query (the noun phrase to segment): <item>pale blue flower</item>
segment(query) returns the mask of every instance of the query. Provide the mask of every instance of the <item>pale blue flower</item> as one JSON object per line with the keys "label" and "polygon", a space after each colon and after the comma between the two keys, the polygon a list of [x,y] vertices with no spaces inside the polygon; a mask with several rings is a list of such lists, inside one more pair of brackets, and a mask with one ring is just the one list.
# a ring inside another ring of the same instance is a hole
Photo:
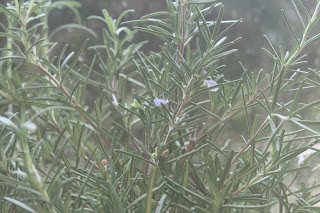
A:
{"label": "pale blue flower", "polygon": [[[208,80],[205,80],[205,83],[208,88],[210,88],[216,86],[217,86],[217,82],[211,79],[211,77],[209,77]],[[210,91],[214,92],[218,91],[219,88],[217,87],[210,90]]]}
{"label": "pale blue flower", "polygon": [[155,98],[154,101],[155,106],[160,107],[161,107],[161,104],[165,105],[165,104],[169,103],[169,100],[168,99],[164,99],[163,97],[163,99],[159,98]]}

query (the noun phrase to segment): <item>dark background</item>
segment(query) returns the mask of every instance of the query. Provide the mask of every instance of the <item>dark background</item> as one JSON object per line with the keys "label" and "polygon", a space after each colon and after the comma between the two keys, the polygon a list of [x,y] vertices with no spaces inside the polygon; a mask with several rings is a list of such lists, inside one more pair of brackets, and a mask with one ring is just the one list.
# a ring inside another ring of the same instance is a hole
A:
{"label": "dark background", "polygon": [[[256,72],[262,68],[268,73],[273,66],[273,62],[270,58],[261,48],[263,47],[268,48],[267,42],[263,35],[266,34],[275,46],[282,45],[285,50],[290,50],[294,41],[282,15],[281,9],[284,9],[292,28],[296,30],[297,35],[301,34],[299,30],[299,23],[295,16],[295,13],[289,0],[226,0],[221,2],[225,5],[225,9],[224,20],[236,20],[241,18],[243,22],[235,26],[232,31],[228,36],[229,40],[239,37],[243,39],[235,45],[240,50],[233,57],[229,57],[225,76],[234,79],[241,75],[242,70],[238,62],[241,61],[248,70]],[[101,10],[106,9],[114,19],[126,9],[134,9],[136,13],[131,13],[126,16],[124,20],[138,19],[142,16],[152,12],[166,10],[166,0],[79,0],[83,7],[79,9],[82,17],[83,24],[94,30],[99,34],[104,26],[102,23],[94,20],[86,20],[89,15],[102,15]],[[53,29],[60,25],[75,22],[74,17],[68,8],[53,10],[50,15],[49,26]],[[55,36],[53,39],[62,43],[73,43],[76,48],[78,45],[74,41],[82,43],[87,35],[80,32],[74,31],[75,32],[64,33]],[[157,51],[161,41],[152,36],[140,32],[134,41],[149,40],[148,45],[144,46],[143,51]],[[319,57],[320,51],[313,44],[313,48],[308,48],[310,66],[315,67],[320,65]],[[313,2],[308,1],[304,1],[311,13]],[[213,14],[212,19],[213,21],[217,14]]]}
{"label": "dark background", "polygon": [[[300,36],[299,23],[295,16],[295,13],[289,0],[225,0],[221,2],[225,5],[224,20],[233,20],[242,19],[243,21],[234,27],[231,33],[227,35],[230,40],[239,37],[243,37],[235,46],[239,51],[234,55],[228,59],[225,76],[234,79],[241,75],[242,70],[238,62],[241,61],[249,71],[257,72],[262,67],[268,73],[272,68],[272,61],[268,55],[260,48],[264,47],[268,49],[268,45],[263,35],[266,34],[275,46],[282,45],[285,50],[289,50],[295,42],[282,16],[281,9],[284,9],[286,14],[293,29],[296,30],[297,35]],[[96,15],[102,16],[101,10],[106,9],[114,19],[126,9],[134,9],[136,13],[130,13],[125,16],[123,20],[127,20],[138,19],[142,16],[155,11],[167,10],[166,5],[166,0],[77,0],[83,6],[79,9],[82,19],[82,23],[96,32],[100,36],[103,28],[105,27],[103,23],[95,20],[87,20],[87,16]],[[70,46],[70,51],[77,50],[88,36],[88,34],[81,31],[70,29],[55,35],[52,40],[60,42],[61,46],[68,43]],[[73,23],[76,21],[74,16],[70,9],[66,8],[59,8],[51,11],[49,17],[49,28],[51,31],[64,24]],[[149,40],[149,44],[144,46],[143,51],[147,52],[151,50],[158,51],[161,41],[152,36],[142,33],[138,33],[133,41]],[[320,56],[319,43],[318,41],[306,50],[309,56],[309,63],[308,67],[317,68],[320,64]],[[314,3],[313,1],[301,0],[312,13]],[[91,44],[99,43],[99,38],[90,40]],[[6,4],[10,0],[0,0],[0,4]],[[5,23],[3,14],[0,14],[1,23]],[[217,14],[213,14],[212,19],[213,21]],[[1,44],[6,40],[0,39]]]}

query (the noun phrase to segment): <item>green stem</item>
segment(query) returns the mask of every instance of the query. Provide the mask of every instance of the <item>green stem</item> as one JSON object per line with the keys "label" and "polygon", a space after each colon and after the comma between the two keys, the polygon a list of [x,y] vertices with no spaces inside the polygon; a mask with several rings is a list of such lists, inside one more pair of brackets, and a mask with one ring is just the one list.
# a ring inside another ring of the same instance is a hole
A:
{"label": "green stem", "polygon": [[20,137],[19,137],[24,154],[24,163],[25,169],[31,184],[33,188],[35,188],[42,196],[49,206],[48,210],[50,213],[54,213],[56,212],[54,208],[50,203],[50,199],[45,188],[40,176],[37,171],[37,170],[34,165],[33,162],[30,152],[29,145],[27,139],[27,130],[23,128],[21,131]]}
{"label": "green stem", "polygon": [[290,66],[293,61],[300,53],[305,46],[305,44],[307,40],[309,33],[314,24],[315,21],[318,17],[318,15],[320,11],[320,2],[319,0],[316,6],[315,10],[307,26],[304,31],[301,41],[298,48],[297,49],[288,60],[285,64],[284,66],[284,70],[285,70]]}

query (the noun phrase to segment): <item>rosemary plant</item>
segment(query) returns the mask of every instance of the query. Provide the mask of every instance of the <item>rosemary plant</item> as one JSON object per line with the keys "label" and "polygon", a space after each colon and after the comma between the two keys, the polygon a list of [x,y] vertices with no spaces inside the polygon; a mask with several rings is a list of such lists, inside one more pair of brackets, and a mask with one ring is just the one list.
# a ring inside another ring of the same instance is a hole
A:
{"label": "rosemary plant", "polygon": [[[296,44],[290,49],[274,46],[266,36],[265,55],[274,61],[272,70],[249,71],[240,63],[238,67],[244,71],[240,79],[226,79],[223,73],[228,71],[228,60],[238,50],[233,47],[241,38],[226,38],[231,28],[242,20],[223,20],[224,6],[217,0],[167,0],[168,10],[152,13],[135,20],[123,22],[123,18],[134,10],[127,10],[116,18],[111,17],[107,10],[102,9],[102,16],[91,16],[87,18],[104,23],[105,28],[98,32],[82,25],[76,8],[81,5],[74,1],[26,0],[21,1],[16,0],[9,4],[0,6],[0,10],[7,18],[0,23],[0,37],[6,37],[6,43],[1,45],[0,76],[0,212],[148,212],[212,212],[221,213],[244,212],[319,212],[320,195],[317,182],[307,185],[301,175],[305,171],[316,171],[310,166],[317,153],[315,147],[319,141],[319,121],[309,114],[319,113],[320,101],[316,95],[308,96],[308,103],[300,96],[317,91],[320,85],[320,73],[316,69],[308,68],[304,49],[320,38],[320,33],[313,33],[320,18],[320,1],[315,1],[311,13],[300,0],[291,0],[300,27],[292,28],[283,10],[283,16]],[[90,43],[88,38],[75,52],[52,41],[53,36],[67,28],[76,28],[85,32],[98,43]],[[57,7],[68,7],[77,19],[77,23],[65,25],[53,30],[48,28],[48,14]],[[149,42],[134,43],[134,38],[143,33],[149,33],[162,41],[158,52],[143,53],[140,48]],[[237,138],[229,137],[229,122],[242,114],[244,129]]]}

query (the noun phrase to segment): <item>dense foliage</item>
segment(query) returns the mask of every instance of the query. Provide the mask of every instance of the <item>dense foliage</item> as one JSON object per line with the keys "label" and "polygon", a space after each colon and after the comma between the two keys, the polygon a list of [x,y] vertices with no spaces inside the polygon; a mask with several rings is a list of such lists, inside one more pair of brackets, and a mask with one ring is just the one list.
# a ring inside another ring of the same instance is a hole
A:
{"label": "dense foliage", "polygon": [[[317,90],[320,85],[320,74],[318,70],[306,67],[304,48],[316,41],[320,36],[312,31],[320,18],[320,2],[316,1],[311,12],[298,0],[291,1],[300,26],[292,28],[284,12],[283,16],[296,43],[291,49],[275,48],[267,37],[266,57],[275,62],[271,70],[250,72],[240,63],[239,67],[243,70],[241,78],[229,80],[224,77],[224,72],[228,72],[228,58],[237,51],[233,46],[241,38],[227,39],[228,31],[241,20],[223,20],[224,6],[216,0],[167,0],[168,10],[145,15],[138,20],[122,22],[123,18],[133,10],[124,11],[118,18],[111,17],[106,9],[102,10],[103,16],[91,16],[87,18],[105,23],[105,29],[98,33],[78,23],[61,26],[55,29],[48,29],[48,14],[57,7],[67,7],[79,19],[77,9],[80,5],[74,1],[59,1],[39,0],[15,1],[5,6],[0,4],[0,10],[7,18],[0,23],[0,36],[7,39],[1,50],[0,73],[0,212],[227,212],[318,212],[320,197],[317,193],[318,183],[308,186],[304,182],[296,183],[302,171],[307,169],[318,152],[305,152],[317,145],[319,134],[319,121],[309,114],[318,113],[320,101],[316,95],[307,103],[301,102],[301,95]],[[86,39],[76,53],[63,46],[51,41],[52,35],[76,28],[83,30],[91,37],[99,37],[99,43],[93,45]],[[132,39],[142,33],[149,33],[162,41],[159,52],[146,53],[139,50],[149,42],[132,43]],[[239,117],[245,129],[236,139],[229,134],[230,121]]]}

